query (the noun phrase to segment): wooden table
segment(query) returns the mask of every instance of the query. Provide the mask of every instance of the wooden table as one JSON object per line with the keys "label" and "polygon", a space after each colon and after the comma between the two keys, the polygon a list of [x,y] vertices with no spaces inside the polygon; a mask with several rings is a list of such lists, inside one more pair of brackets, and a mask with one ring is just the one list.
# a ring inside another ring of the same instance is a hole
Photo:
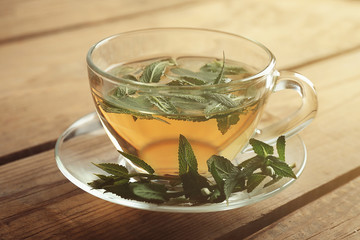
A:
{"label": "wooden table", "polygon": [[[238,0],[176,0],[170,1],[110,0],[106,1],[86,0],[71,1],[67,0],[29,0],[25,1],[1,0],[0,5],[0,68],[1,78],[0,110],[0,239],[249,239],[360,239],[360,125],[360,0],[296,0],[292,1]],[[54,145],[57,138],[73,121],[94,110],[88,87],[85,56],[90,46],[99,40],[115,33],[144,28],[169,26],[196,27],[209,28],[236,33],[262,42],[277,56],[278,68],[298,71],[310,78],[318,90],[319,110],[315,121],[300,134],[306,144],[308,152],[308,162],[303,175],[290,187],[276,196],[255,204],[229,211],[197,214],[161,213],[133,209],[103,201],[79,189],[64,177],[58,169],[54,159]]]}

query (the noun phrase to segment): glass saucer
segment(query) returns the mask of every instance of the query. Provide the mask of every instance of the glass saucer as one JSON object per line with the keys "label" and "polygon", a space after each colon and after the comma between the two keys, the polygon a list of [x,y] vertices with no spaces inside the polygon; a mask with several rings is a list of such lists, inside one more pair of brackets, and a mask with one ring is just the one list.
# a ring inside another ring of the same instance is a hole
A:
{"label": "glass saucer", "polygon": [[[168,203],[159,205],[124,199],[112,193],[106,193],[102,190],[96,190],[91,188],[87,183],[96,179],[95,173],[101,173],[101,170],[91,163],[103,163],[107,162],[120,163],[124,161],[110,141],[97,117],[96,113],[92,113],[83,117],[71,125],[58,139],[55,148],[55,156],[58,167],[65,177],[78,187],[91,194],[104,200],[129,207],[146,210],[166,212],[187,212],[191,213],[200,212],[210,212],[230,210],[251,204],[268,198],[278,193],[287,187],[295,181],[294,179],[284,178],[278,182],[266,188],[258,187],[251,193],[242,192],[233,194],[227,205],[226,202],[193,206],[187,203]],[[288,139],[286,145],[286,160],[289,165],[295,164],[294,172],[298,178],[305,167],[306,159],[306,148],[300,136],[296,135]],[[252,152],[240,154],[235,161],[240,162],[250,157],[254,154]]]}

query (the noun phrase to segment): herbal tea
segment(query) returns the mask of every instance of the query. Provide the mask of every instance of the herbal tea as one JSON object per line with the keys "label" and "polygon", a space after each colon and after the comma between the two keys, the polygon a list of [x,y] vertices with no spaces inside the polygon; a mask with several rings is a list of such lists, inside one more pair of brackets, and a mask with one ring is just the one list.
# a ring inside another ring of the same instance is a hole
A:
{"label": "herbal tea", "polygon": [[[178,160],[177,151],[179,134],[185,136],[190,142],[198,161],[199,174],[207,172],[206,160],[214,154],[221,155],[232,160],[245,145],[254,132],[260,116],[259,112],[263,105],[262,98],[256,97],[257,91],[256,84],[252,83],[251,87],[247,87],[246,81],[235,91],[225,93],[203,92],[197,95],[174,91],[165,92],[160,95],[153,95],[139,91],[124,84],[107,89],[103,88],[101,94],[92,87],[92,92],[101,120],[109,134],[112,141],[124,151],[137,156],[145,161],[155,169],[156,173],[161,175],[178,173]],[[204,85],[214,85],[243,79],[253,73],[251,69],[242,64],[222,59],[215,59],[195,57],[181,57],[177,58],[163,58],[153,59],[113,66],[106,71],[110,74],[131,81],[152,84],[168,86],[183,86],[194,87]]]}

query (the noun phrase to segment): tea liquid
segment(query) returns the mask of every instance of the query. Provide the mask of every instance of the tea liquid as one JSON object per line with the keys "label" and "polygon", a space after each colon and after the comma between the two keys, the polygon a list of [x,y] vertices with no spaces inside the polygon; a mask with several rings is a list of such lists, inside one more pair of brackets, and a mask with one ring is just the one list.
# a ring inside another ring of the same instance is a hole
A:
{"label": "tea liquid", "polygon": [[[130,114],[115,113],[107,111],[101,107],[102,100],[93,88],[93,94],[94,98],[97,103],[97,109],[102,121],[115,144],[120,145],[123,151],[136,155],[145,161],[154,168],[157,174],[178,174],[178,143],[180,133],[187,138],[193,149],[198,162],[199,173],[203,174],[208,171],[206,161],[214,154],[220,155],[232,160],[238,152],[246,145],[248,140],[254,132],[259,116],[258,111],[260,111],[262,106],[261,102],[253,102],[248,106],[241,106],[241,110],[238,121],[230,126],[228,130],[223,134],[219,129],[217,118],[211,118],[204,121],[180,120],[185,116],[171,116],[171,119],[157,112],[152,115],[153,119],[147,119],[135,118]],[[194,69],[206,63],[203,58],[197,59],[192,58],[187,60],[183,58],[179,62],[186,67]],[[191,119],[204,119],[206,118],[200,110],[198,115],[192,114]],[[137,69],[143,65],[148,65],[148,60],[143,63],[138,62],[134,68]],[[227,113],[229,117],[235,112],[232,110]],[[109,70],[114,72],[117,68]],[[163,79],[164,83],[169,79]]]}

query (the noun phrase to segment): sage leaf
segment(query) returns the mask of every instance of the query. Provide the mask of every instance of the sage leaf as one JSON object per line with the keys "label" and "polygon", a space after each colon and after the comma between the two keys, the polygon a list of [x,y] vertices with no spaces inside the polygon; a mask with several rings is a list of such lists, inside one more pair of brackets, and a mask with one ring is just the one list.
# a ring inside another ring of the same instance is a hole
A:
{"label": "sage leaf", "polygon": [[183,190],[185,194],[185,197],[189,198],[191,202],[192,201],[198,203],[204,202],[208,199],[208,195],[207,195],[203,193],[203,189],[207,189],[211,188],[206,178],[193,171],[188,172],[180,175],[181,180],[182,182]]}
{"label": "sage leaf", "polygon": [[286,146],[285,140],[285,136],[280,136],[277,140],[276,146],[279,157],[280,160],[285,161],[285,144]]}
{"label": "sage leaf", "polygon": [[266,175],[264,175],[257,173],[252,174],[248,179],[247,182],[247,192],[249,193],[253,191],[266,177]]}
{"label": "sage leaf", "polygon": [[223,116],[220,116],[216,118],[217,122],[217,126],[219,131],[224,135],[229,129],[232,125],[234,125],[240,120],[239,115],[238,113],[234,113],[232,114],[227,115]]}
{"label": "sage leaf", "polygon": [[220,203],[224,201],[225,199],[226,201],[225,193],[224,195],[223,190],[218,189],[220,188],[215,188],[209,197],[209,201],[212,203]]}
{"label": "sage leaf", "polygon": [[148,98],[150,102],[158,108],[158,109],[167,114],[177,114],[179,113],[175,106],[168,100],[164,97],[159,97],[161,96],[156,97],[152,96],[149,96]]}
{"label": "sage leaf", "polygon": [[134,194],[135,195],[143,199],[150,201],[166,202],[168,200],[167,193],[167,189],[164,185],[152,183],[131,183],[129,184],[130,188]]}
{"label": "sage leaf", "polygon": [[137,157],[137,156],[120,151],[118,151],[120,154],[132,162],[134,165],[143,169],[150,174],[153,174],[155,172],[153,168],[144,161]]}
{"label": "sage leaf", "polygon": [[190,70],[182,68],[173,68],[170,70],[173,74],[177,74],[175,75],[176,76],[172,75],[167,76],[172,79],[180,81],[184,81],[190,84],[191,85],[202,85],[213,82],[216,78],[216,74],[207,72],[194,72]]}
{"label": "sage leaf", "polygon": [[128,171],[125,167],[118,164],[112,163],[101,163],[99,164],[93,163],[94,165],[108,173],[119,177],[128,178]]}
{"label": "sage leaf", "polygon": [[232,171],[234,172],[230,172],[227,177],[224,181],[224,192],[227,203],[230,197],[232,193],[241,180],[242,179],[242,175],[240,171]]}
{"label": "sage leaf", "polygon": [[94,174],[100,179],[97,179],[91,182],[87,183],[90,186],[94,189],[102,189],[106,186],[112,185],[115,181],[113,176],[108,176],[100,174]]}
{"label": "sage leaf", "polygon": [[265,143],[258,140],[252,138],[249,142],[253,148],[254,152],[258,155],[263,157],[267,157],[269,155],[273,154],[274,150],[273,147]]}
{"label": "sage leaf", "polygon": [[244,161],[238,165],[238,169],[239,167],[241,169],[243,174],[248,177],[252,175],[255,170],[263,168],[265,165],[266,167],[266,160],[264,157],[257,155],[245,161]]}
{"label": "sage leaf", "polygon": [[238,172],[238,168],[231,163],[231,161],[224,157],[216,155],[212,155],[208,160],[207,163],[209,171],[212,169],[213,171],[217,173],[218,176],[222,179],[226,179],[229,175],[230,173],[234,172]]}
{"label": "sage leaf", "polygon": [[225,55],[223,51],[223,61],[221,69],[217,77],[214,82],[214,84],[219,84],[222,80],[224,75],[225,61]]}
{"label": "sage leaf", "polygon": [[[223,65],[221,61],[215,61],[206,64],[200,68],[201,71],[208,72],[212,72],[216,73],[220,71]],[[224,72],[225,75],[237,75],[242,73],[246,73],[248,71],[242,67],[229,65],[225,63]]]}
{"label": "sage leaf", "polygon": [[292,169],[288,164],[281,160],[273,156],[268,156],[268,160],[267,164],[273,169],[276,175],[283,177],[297,178]]}
{"label": "sage leaf", "polygon": [[278,176],[274,176],[273,179],[268,182],[264,185],[264,188],[270,186],[274,184],[283,178],[284,177]]}
{"label": "sage leaf", "polygon": [[166,66],[170,64],[168,61],[156,61],[145,67],[145,68],[142,74],[139,79],[140,82],[149,83],[155,83],[159,82],[161,78],[164,74]]}
{"label": "sage leaf", "polygon": [[229,108],[234,108],[238,106],[240,104],[238,103],[232,99],[228,95],[216,93],[210,93],[212,94],[207,94],[205,95],[206,97],[216,101],[216,102],[220,103],[225,106]]}
{"label": "sage leaf", "polygon": [[137,197],[137,196],[133,194],[129,187],[129,184],[125,184],[121,185],[111,185],[103,187],[103,188],[105,191],[105,193],[110,192],[119,196],[125,199],[142,200]]}
{"label": "sage leaf", "polygon": [[179,164],[179,175],[182,175],[190,172],[194,172],[197,173],[198,169],[197,160],[190,144],[186,138],[182,135],[180,135],[179,138],[178,158]]}

